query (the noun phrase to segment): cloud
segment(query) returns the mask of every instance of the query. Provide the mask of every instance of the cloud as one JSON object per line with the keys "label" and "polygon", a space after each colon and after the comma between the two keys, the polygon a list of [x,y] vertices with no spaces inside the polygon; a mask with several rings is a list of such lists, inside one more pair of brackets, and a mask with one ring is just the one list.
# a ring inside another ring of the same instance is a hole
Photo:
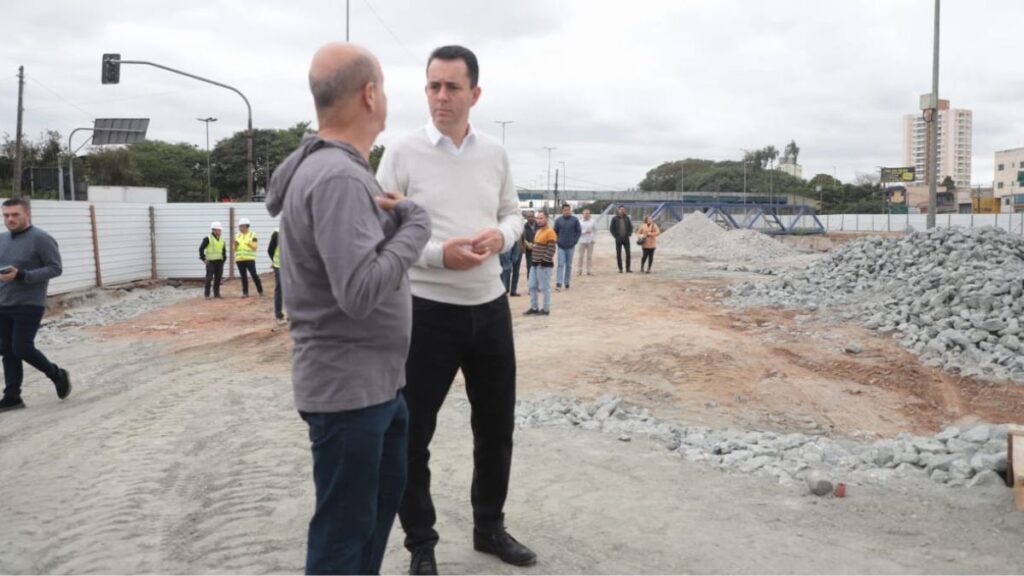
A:
{"label": "cloud", "polygon": [[[519,184],[547,180],[548,146],[555,146],[551,170],[565,162],[571,187],[635,187],[650,167],[684,157],[739,158],[742,150],[797,140],[806,175],[835,170],[841,178],[902,162],[901,118],[916,111],[918,96],[931,89],[932,2],[924,0],[779,0],[775,2],[647,0],[633,3],[590,1],[487,3],[458,0],[415,2],[352,0],[351,38],[373,50],[383,63],[390,103],[388,129],[378,140],[384,144],[427,121],[423,82],[425,58],[436,45],[460,42],[480,56],[483,97],[472,115],[477,128],[501,137],[496,120],[508,120],[508,147]],[[288,3],[217,0],[196,4],[98,1],[89,3],[62,1],[15,4],[7,8],[4,53],[0,59],[7,81],[0,95],[0,109],[15,109],[17,65],[26,65],[26,133],[32,136],[44,129],[68,131],[103,116],[151,117],[150,137],[205,145],[205,126],[195,118],[215,116],[210,138],[217,140],[245,127],[245,107],[236,94],[151,68],[125,65],[119,86],[99,84],[100,54],[119,51],[125,58],[155,61],[236,86],[251,99],[256,127],[282,128],[315,119],[305,79],[309,58],[320,44],[345,37],[345,3],[326,0]],[[983,3],[947,2],[943,7],[941,94],[955,106],[973,109],[975,119],[973,181],[991,182],[993,151],[1022,145],[1024,68],[1014,64],[1017,30],[1000,22],[1024,21],[1024,2],[992,0]],[[14,133],[14,114],[0,115],[0,132]]]}

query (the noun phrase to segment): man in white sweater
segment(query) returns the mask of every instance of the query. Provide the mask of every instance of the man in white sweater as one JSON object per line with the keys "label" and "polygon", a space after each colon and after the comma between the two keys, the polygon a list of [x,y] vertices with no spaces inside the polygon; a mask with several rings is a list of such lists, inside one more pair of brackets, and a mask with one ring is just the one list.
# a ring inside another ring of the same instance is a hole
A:
{"label": "man in white sweater", "polygon": [[458,45],[436,48],[428,60],[426,92],[432,122],[388,146],[376,174],[384,191],[399,191],[428,211],[433,223],[431,238],[417,264],[409,272],[413,301],[413,327],[404,392],[410,411],[408,481],[399,516],[406,535],[405,544],[412,554],[410,574],[437,574],[434,548],[440,537],[435,530],[436,514],[430,492],[429,444],[436,427],[437,416],[457,371],[462,370],[471,407],[474,442],[474,477],[471,495],[473,507],[475,549],[495,555],[512,565],[534,565],[537,556],[505,531],[503,510],[508,489],[513,443],[516,373],[511,317],[500,273],[499,254],[519,238],[524,226],[506,152],[496,140],[473,131],[468,115],[480,96],[478,60],[471,51]]}

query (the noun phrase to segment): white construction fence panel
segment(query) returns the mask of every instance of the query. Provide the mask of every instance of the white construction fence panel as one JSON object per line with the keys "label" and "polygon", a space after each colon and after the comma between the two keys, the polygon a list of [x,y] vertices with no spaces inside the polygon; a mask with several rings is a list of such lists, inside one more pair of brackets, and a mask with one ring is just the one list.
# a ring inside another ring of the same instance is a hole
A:
{"label": "white construction fence panel", "polygon": [[251,221],[250,228],[257,235],[258,243],[256,264],[258,273],[262,274],[271,272],[271,259],[267,251],[272,234],[279,224],[279,219],[269,215],[264,203],[234,203],[236,232],[238,221],[242,218],[247,218]]}
{"label": "white construction fence panel", "polygon": [[[216,203],[200,204],[171,204],[155,205],[155,226],[157,275],[161,278],[203,278],[205,274],[205,267],[200,259],[198,250],[203,238],[210,234],[211,222],[218,221],[224,226],[223,234],[226,239],[230,239],[232,235],[229,222],[231,204]],[[230,274],[225,269],[225,278]]]}
{"label": "white construction fence panel", "polygon": [[149,204],[101,203],[94,203],[98,238],[100,270],[103,284],[108,285],[122,283],[151,278],[152,274]]}
{"label": "white construction fence panel", "polygon": [[[818,216],[829,232],[905,232],[908,228],[919,231],[927,229],[927,214],[832,214]],[[1024,235],[1024,213],[999,213],[995,214],[936,214],[936,227],[958,226],[968,228],[978,228],[986,226],[996,227],[1015,234]]]}
{"label": "white construction fence panel", "polygon": [[91,222],[89,212],[89,204],[85,202],[76,202],[40,201],[31,202],[32,223],[52,235],[59,245],[63,270],[62,275],[50,281],[48,289],[49,294],[58,294],[95,287],[96,281]]}

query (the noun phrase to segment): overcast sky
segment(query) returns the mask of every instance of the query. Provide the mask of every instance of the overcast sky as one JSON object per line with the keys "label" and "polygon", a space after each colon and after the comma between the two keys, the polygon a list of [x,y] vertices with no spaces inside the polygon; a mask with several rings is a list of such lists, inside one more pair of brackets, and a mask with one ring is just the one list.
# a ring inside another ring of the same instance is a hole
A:
{"label": "overcast sky", "polygon": [[[549,146],[553,146],[552,173],[565,162],[570,189],[623,189],[636,186],[650,168],[680,158],[738,159],[744,149],[798,142],[805,177],[836,171],[841,179],[902,163],[902,116],[917,111],[919,95],[930,91],[933,0],[773,0],[580,1],[351,0],[351,40],[369,48],[381,59],[389,101],[388,129],[377,140],[384,145],[428,120],[423,90],[425,58],[438,45],[456,43],[472,48],[480,58],[482,95],[470,118],[478,129],[501,138],[500,120],[512,120],[505,135],[518,186],[546,187]],[[100,117],[150,117],[149,138],[205,145],[205,129],[198,117],[216,116],[210,135],[213,142],[245,128],[245,108],[238,95],[147,66],[122,66],[120,85],[100,85],[101,53],[119,51],[124,59],[149,60],[233,85],[250,97],[256,128],[285,128],[301,121],[315,121],[306,76],[311,55],[325,42],[345,39],[345,1],[58,1],[43,0],[5,4],[0,65],[6,79],[0,92],[0,132],[15,133],[18,65],[26,66],[25,133],[34,140],[44,128],[65,134]],[[943,3],[940,96],[974,112],[973,183],[991,186],[994,151],[1024,146],[1024,70],[1020,53],[1024,0],[947,0]]]}

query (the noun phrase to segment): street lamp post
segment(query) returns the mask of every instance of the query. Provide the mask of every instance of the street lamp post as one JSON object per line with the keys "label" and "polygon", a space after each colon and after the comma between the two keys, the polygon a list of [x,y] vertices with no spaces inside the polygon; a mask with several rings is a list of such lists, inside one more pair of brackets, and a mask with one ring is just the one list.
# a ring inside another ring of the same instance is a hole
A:
{"label": "street lamp post", "polygon": [[208,201],[212,202],[211,189],[210,166],[210,156],[209,133],[209,123],[217,121],[217,118],[209,117],[205,118],[197,118],[197,121],[204,122],[206,125],[206,162],[207,174],[206,189],[208,197]]}
{"label": "street lamp post", "polygon": [[502,126],[502,141],[503,147],[506,143],[506,126],[514,122],[515,121],[507,120],[504,121],[500,120],[494,121]]}
{"label": "street lamp post", "polygon": [[566,165],[565,161],[558,161],[561,165],[562,169],[562,185],[563,183],[562,189],[563,197],[567,197],[567,193],[568,189],[567,190],[566,171]]}
{"label": "street lamp post", "polygon": [[934,35],[932,81],[931,102],[931,118],[932,128],[930,141],[931,155],[929,159],[930,167],[929,198],[927,218],[927,229],[935,228],[937,205],[938,155],[937,151],[938,143],[938,95],[940,19],[940,0],[935,0],[934,7]]}
{"label": "street lamp post", "polygon": [[548,157],[547,180],[547,194],[550,195],[551,193],[551,154],[553,150],[558,149],[555,147],[551,147],[547,146],[543,147],[548,151]]}

